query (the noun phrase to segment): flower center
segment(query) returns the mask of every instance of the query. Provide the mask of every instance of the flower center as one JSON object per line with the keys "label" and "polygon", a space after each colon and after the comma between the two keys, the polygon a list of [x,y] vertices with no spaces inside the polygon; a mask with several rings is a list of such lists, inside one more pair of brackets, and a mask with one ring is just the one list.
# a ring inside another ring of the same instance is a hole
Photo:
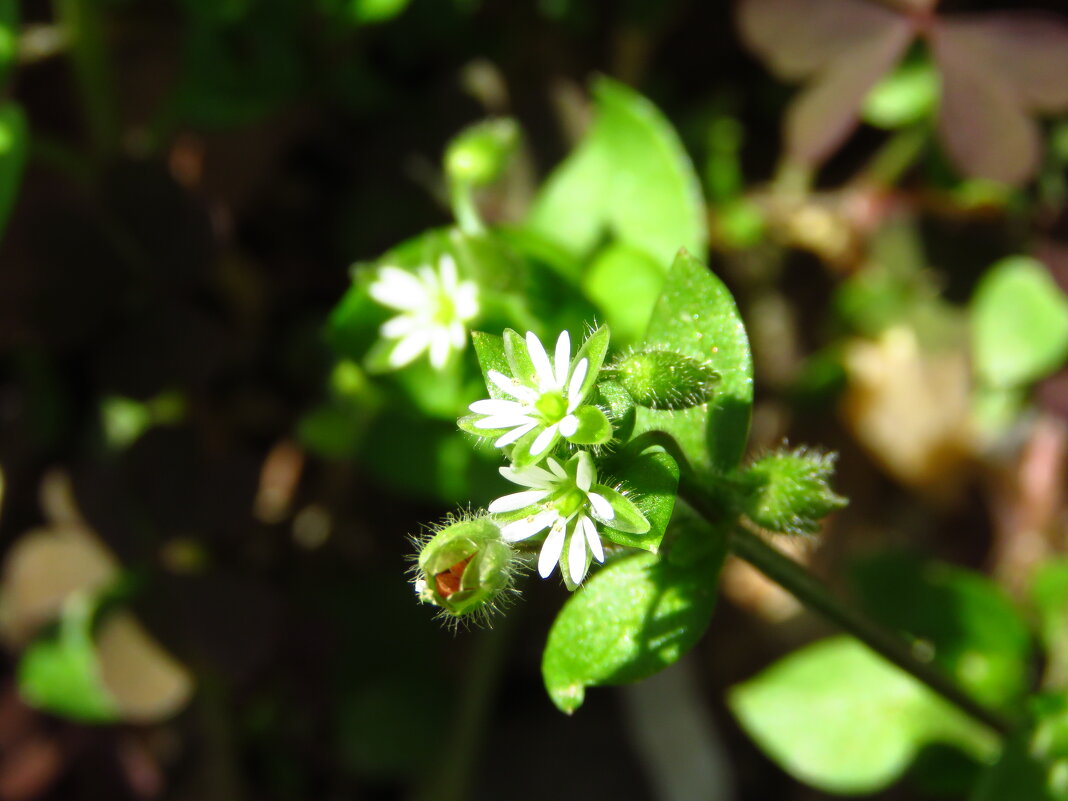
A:
{"label": "flower center", "polygon": [[577,488],[572,488],[560,496],[553,504],[559,515],[564,518],[568,518],[581,509],[585,507],[587,500],[586,493]]}
{"label": "flower center", "polygon": [[444,291],[437,293],[435,306],[432,317],[434,323],[441,325],[449,325],[457,316],[455,306],[452,298]]}
{"label": "flower center", "polygon": [[535,407],[543,419],[548,424],[556,423],[561,420],[567,413],[567,402],[562,393],[558,391],[550,391],[542,394],[536,402]]}

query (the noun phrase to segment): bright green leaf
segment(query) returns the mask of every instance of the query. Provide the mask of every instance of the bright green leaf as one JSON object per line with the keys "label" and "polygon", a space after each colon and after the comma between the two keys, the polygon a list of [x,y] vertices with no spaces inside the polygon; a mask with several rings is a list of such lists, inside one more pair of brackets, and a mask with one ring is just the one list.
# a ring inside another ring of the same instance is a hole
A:
{"label": "bright green leaf", "polygon": [[988,757],[996,748],[996,737],[904,672],[880,658],[856,640],[842,636],[818,642],[792,654],[730,692],[728,703],[746,731],[770,757],[799,780],[825,791],[844,794],[872,793],[891,784],[905,771],[920,748],[929,743],[953,744],[978,757]]}
{"label": "bright green leaf", "polygon": [[19,662],[17,675],[20,696],[31,706],[66,718],[88,723],[112,722],[118,718],[118,709],[114,700],[105,689],[92,636],[92,626],[95,604],[83,595],[74,595],[65,603],[58,628],[54,634],[40,638],[30,645]]}
{"label": "bright green leaf", "polygon": [[581,257],[590,254],[607,231],[621,242],[642,249],[660,263],[666,263],[681,246],[700,254],[707,246],[707,233],[699,184],[690,161],[670,124],[648,100],[621,84],[602,77],[593,87],[597,116],[589,135],[549,178],[533,205],[528,225]]}
{"label": "bright green leaf", "polygon": [[598,306],[612,330],[618,347],[637,343],[647,327],[655,301],[663,286],[664,272],[660,262],[638,248],[620,243],[611,243],[597,254],[583,279],[583,288],[589,298]]}
{"label": "bright green leaf", "polygon": [[549,695],[558,708],[570,714],[582,704],[587,686],[628,683],[644,679],[678,660],[704,634],[714,606],[718,576],[725,552],[724,539],[718,548],[704,559],[682,568],[672,565],[653,554],[638,554],[617,560],[595,574],[568,600],[552,626],[543,656],[542,673]]}
{"label": "bright green leaf", "polygon": [[995,264],[982,278],[972,300],[972,349],[976,370],[982,382],[999,387],[1009,387],[1030,382],[1047,375],[1061,366],[1068,355],[1068,300],[1041,263],[1027,257],[1010,257]]}
{"label": "bright green leaf", "polygon": [[491,369],[511,376],[511,372],[506,355],[506,351],[503,337],[496,335],[477,331],[471,333],[472,341],[483,375],[490,397],[496,399],[508,397],[489,378],[488,374]]}
{"label": "bright green leaf", "polygon": [[720,376],[709,402],[683,410],[658,410],[638,408],[635,435],[650,431],[662,431],[671,435],[699,478],[709,479],[715,474],[733,470],[738,464],[746,446],[752,400],[752,361],[744,325],[729,291],[701,262],[685,252],[680,252],[672,265],[662,294],[657,302],[644,343],[645,347],[663,347],[693,358]]}

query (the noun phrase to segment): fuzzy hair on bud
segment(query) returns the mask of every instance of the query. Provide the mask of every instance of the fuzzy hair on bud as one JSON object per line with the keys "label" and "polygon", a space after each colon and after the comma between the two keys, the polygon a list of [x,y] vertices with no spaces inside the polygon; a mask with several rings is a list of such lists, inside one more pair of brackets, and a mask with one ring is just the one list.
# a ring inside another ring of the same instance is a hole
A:
{"label": "fuzzy hair on bud", "polygon": [[743,509],[747,517],[761,527],[775,532],[795,534],[813,534],[819,532],[821,520],[832,512],[845,506],[848,500],[836,493],[829,487],[837,454],[818,452],[800,448],[793,450],[781,450],[765,455],[752,464],[740,477]]}
{"label": "fuzzy hair on bud", "polygon": [[707,401],[713,392],[719,376],[710,366],[676,351],[664,349],[647,349],[633,352],[621,358],[606,370],[606,377],[618,382],[633,398],[638,405],[659,410],[679,410],[699,405]]}
{"label": "fuzzy hair on bud", "polygon": [[462,619],[485,623],[508,602],[514,593],[514,578],[521,566],[521,558],[508,543],[501,539],[499,525],[486,515],[463,513],[457,516],[451,516],[424,537],[415,541],[419,551],[411,572],[416,593],[421,601],[439,607],[443,618],[455,624]]}

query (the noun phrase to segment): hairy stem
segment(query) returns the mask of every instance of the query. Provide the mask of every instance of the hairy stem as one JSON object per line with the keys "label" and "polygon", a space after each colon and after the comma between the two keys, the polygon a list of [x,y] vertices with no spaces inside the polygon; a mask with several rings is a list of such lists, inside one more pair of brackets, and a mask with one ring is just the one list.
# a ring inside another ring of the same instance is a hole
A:
{"label": "hairy stem", "polygon": [[[731,552],[749,563],[796,598],[802,604],[858,639],[874,651],[921,682],[972,717],[1000,734],[1005,735],[1014,729],[1012,722],[979,703],[936,666],[918,659],[908,644],[901,636],[886,629],[834,595],[827,586],[795,561],[764,540],[760,535],[743,527],[735,527],[730,542]],[[723,514],[710,508],[702,492],[692,487],[683,492],[684,499],[707,519],[720,520]]]}

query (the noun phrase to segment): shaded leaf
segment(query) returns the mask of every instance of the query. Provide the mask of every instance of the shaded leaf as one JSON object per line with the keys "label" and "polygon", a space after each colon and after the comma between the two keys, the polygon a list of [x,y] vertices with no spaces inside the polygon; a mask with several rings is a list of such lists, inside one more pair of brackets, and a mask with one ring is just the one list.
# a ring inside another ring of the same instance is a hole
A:
{"label": "shaded leaf", "polygon": [[1063,785],[1058,789],[1050,780],[1051,765],[1041,758],[1032,754],[1028,737],[1018,734],[1008,740],[998,761],[981,774],[969,801],[1005,801],[1009,799],[1019,799],[1029,801],[1065,801],[1068,797],[1068,791]]}
{"label": "shaded leaf", "polygon": [[731,689],[728,703],[744,728],[770,757],[799,780],[825,791],[846,794],[872,793],[891,784],[903,774],[920,748],[929,743],[951,743],[978,757],[990,756],[998,744],[995,736],[904,672],[881,659],[856,640],[842,636],[818,642],[788,656],[754,678]]}
{"label": "shaded leaf", "polygon": [[636,457],[624,458],[621,466],[613,471],[613,477],[620,482],[619,489],[627,494],[650,525],[649,530],[639,534],[628,533],[609,527],[604,530],[606,539],[621,545],[657,552],[673,513],[679,478],[679,468],[673,457],[661,450],[650,450]]}
{"label": "shaded leaf", "polygon": [[[24,113],[19,105],[13,102],[8,102],[0,106],[0,235],[5,228],[15,202],[26,162],[29,134],[27,121]],[[0,25],[0,48],[2,48],[2,25]]]}

